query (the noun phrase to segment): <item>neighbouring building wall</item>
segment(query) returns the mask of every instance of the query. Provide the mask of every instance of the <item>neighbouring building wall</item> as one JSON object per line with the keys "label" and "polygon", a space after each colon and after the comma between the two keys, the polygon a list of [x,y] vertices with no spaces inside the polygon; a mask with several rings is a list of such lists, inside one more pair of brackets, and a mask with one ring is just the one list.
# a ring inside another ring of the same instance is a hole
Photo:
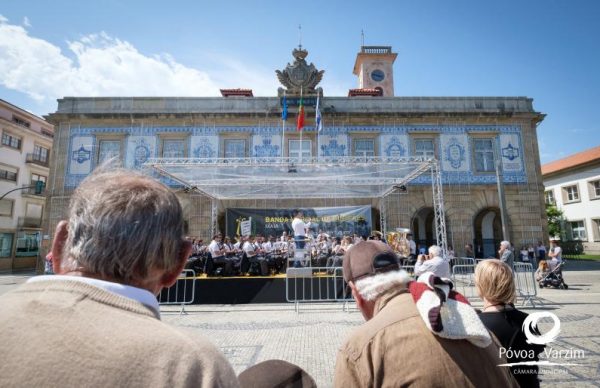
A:
{"label": "neighbouring building wall", "polygon": [[0,196],[7,194],[0,202],[0,271],[35,268],[43,239],[42,232],[42,220],[45,209],[45,195],[43,191],[39,192],[32,188],[38,180],[46,183],[49,176],[49,163],[52,144],[53,126],[42,119],[0,99]]}
{"label": "neighbouring building wall", "polygon": [[583,242],[583,246],[586,253],[595,254],[600,253],[600,160],[588,165],[557,172],[549,175],[544,179],[546,202],[555,204],[563,213],[566,220],[564,237],[568,240],[579,240]]}

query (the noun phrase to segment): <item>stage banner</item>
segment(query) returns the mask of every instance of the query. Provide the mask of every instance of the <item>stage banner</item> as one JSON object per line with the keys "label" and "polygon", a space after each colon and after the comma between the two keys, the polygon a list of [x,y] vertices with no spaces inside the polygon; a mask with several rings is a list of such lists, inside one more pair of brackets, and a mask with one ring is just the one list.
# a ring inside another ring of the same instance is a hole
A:
{"label": "stage banner", "polygon": [[[370,206],[351,206],[349,207],[335,207],[301,208],[304,215],[303,220],[311,223],[310,232],[315,237],[321,230],[331,236],[340,236],[357,234],[363,236],[371,235],[372,228],[372,210]],[[249,227],[251,235],[261,234],[265,236],[272,235],[278,237],[285,231],[289,235],[293,235],[291,226],[294,209],[260,209],[230,208],[226,211],[226,235],[231,236],[247,234]]]}

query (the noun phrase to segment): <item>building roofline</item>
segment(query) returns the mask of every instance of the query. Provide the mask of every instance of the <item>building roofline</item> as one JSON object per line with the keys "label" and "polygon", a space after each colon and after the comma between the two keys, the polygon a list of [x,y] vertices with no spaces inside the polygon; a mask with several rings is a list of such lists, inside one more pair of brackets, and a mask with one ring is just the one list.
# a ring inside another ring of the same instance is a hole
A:
{"label": "building roofline", "polygon": [[555,161],[547,163],[541,166],[542,175],[546,177],[568,171],[572,169],[595,163],[596,162],[600,162],[600,146],[598,146],[593,148],[585,150]]}
{"label": "building roofline", "polygon": [[[46,117],[60,116],[105,114],[116,115],[161,114],[233,114],[276,113],[281,111],[281,97],[218,97],[65,97],[58,100],[58,110]],[[380,97],[375,99],[369,96],[363,97],[336,96],[338,97],[322,97],[321,102],[322,113],[338,113],[359,114],[363,113],[378,114],[432,114],[473,114],[477,115],[500,114],[512,115],[519,114],[528,114],[537,116],[540,122],[544,115],[533,108],[533,99],[526,97]]]}
{"label": "building roofline", "polygon": [[53,126],[53,125],[42,117],[39,116],[9,102],[5,100],[0,98],[0,102],[1,102],[21,112],[22,112],[30,117],[47,124],[51,126]]}

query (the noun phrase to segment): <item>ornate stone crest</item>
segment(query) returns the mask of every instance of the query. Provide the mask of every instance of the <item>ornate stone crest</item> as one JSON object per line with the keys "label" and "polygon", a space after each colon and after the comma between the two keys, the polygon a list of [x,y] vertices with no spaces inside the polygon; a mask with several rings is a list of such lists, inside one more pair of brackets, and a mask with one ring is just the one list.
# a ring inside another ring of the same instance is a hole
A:
{"label": "ornate stone crest", "polygon": [[308,51],[303,49],[300,45],[299,49],[294,49],[292,53],[295,59],[293,64],[288,63],[285,69],[281,70],[276,70],[277,77],[281,84],[285,87],[288,94],[300,94],[300,90],[302,89],[303,94],[313,94],[317,93],[316,86],[321,80],[325,70],[317,70],[313,63],[308,65],[305,59],[308,55]]}

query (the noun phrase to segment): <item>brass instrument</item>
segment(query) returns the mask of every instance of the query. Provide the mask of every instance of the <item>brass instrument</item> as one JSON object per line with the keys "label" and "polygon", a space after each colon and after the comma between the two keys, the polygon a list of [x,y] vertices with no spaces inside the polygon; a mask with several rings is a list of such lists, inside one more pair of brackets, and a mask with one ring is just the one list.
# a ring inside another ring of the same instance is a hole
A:
{"label": "brass instrument", "polygon": [[391,248],[402,257],[408,257],[410,254],[410,246],[407,238],[407,234],[411,231],[409,229],[403,228],[398,228],[396,231],[390,232],[386,235],[386,239]]}

